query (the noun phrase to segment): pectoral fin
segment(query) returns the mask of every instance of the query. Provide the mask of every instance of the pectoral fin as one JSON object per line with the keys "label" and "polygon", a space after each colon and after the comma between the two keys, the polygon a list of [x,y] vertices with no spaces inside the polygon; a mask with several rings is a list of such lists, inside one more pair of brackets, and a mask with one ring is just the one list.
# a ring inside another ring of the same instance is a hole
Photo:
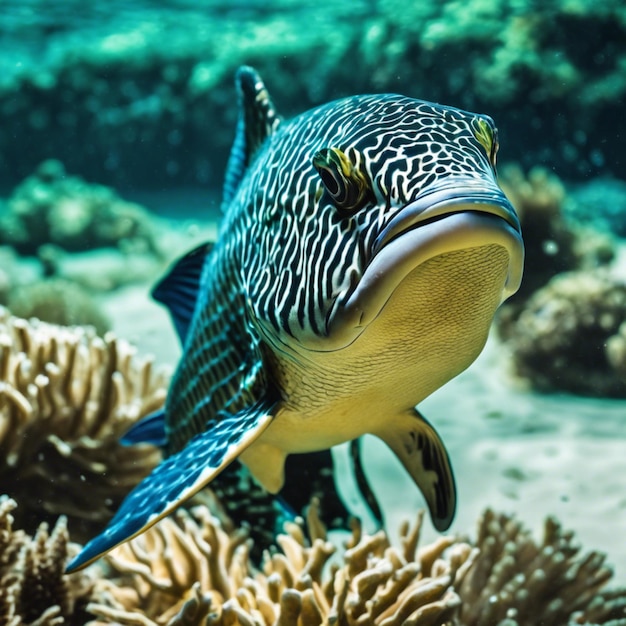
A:
{"label": "pectoral fin", "polygon": [[449,458],[443,443],[435,430],[421,414],[416,410],[388,422],[389,428],[384,431],[374,433],[389,446],[400,460],[421,491],[427,503],[433,524],[438,531],[444,531],[448,529],[453,519],[456,507],[456,488]]}
{"label": "pectoral fin", "polygon": [[106,529],[86,545],[67,567],[68,572],[84,567],[117,545],[139,534],[167,515],[207,484],[259,437],[271,422],[273,403],[259,402],[234,415],[212,422],[205,431],[192,438],[182,450],[165,460],[128,495]]}
{"label": "pectoral fin", "polygon": [[137,422],[120,438],[120,443],[125,446],[129,446],[141,443],[149,443],[161,448],[165,448],[167,441],[165,430],[164,409],[160,410],[150,414]]}

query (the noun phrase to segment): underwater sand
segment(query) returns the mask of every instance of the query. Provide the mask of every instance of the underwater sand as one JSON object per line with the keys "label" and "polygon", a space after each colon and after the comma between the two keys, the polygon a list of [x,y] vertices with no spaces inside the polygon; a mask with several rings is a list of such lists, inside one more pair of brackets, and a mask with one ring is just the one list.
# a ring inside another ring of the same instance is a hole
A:
{"label": "underwater sand", "polygon": [[[539,395],[517,389],[507,374],[505,349],[492,337],[478,360],[466,371],[423,402],[419,408],[437,428],[447,446],[456,476],[459,497],[457,513],[451,532],[474,534],[477,517],[486,506],[502,512],[514,512],[539,538],[545,516],[554,515],[566,529],[574,530],[585,551],[596,549],[608,554],[608,561],[616,570],[616,583],[626,584],[626,428],[626,402],[584,398],[565,395]],[[147,287],[128,287],[107,298],[103,305],[112,320],[115,333],[138,344],[141,353],[154,353],[157,363],[174,365],[180,353],[177,340],[165,311],[150,301]],[[387,517],[387,524],[392,536],[403,519],[413,519],[416,511],[424,506],[421,496],[393,455],[376,438],[368,437],[365,446],[366,470]],[[425,525],[425,541],[437,534],[428,521]]]}

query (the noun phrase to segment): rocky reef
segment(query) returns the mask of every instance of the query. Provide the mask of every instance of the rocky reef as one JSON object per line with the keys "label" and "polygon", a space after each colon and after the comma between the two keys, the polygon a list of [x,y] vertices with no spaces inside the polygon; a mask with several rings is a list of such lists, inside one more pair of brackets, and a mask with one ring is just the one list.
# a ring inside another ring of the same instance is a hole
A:
{"label": "rocky reef", "polygon": [[520,219],[526,252],[523,282],[519,290],[508,303],[507,306],[525,301],[529,296],[559,273],[581,269],[591,269],[610,263],[615,256],[615,241],[611,235],[588,226],[583,227],[571,221],[565,208],[569,194],[565,184],[558,176],[542,167],[536,166],[525,173],[519,165],[509,164],[501,169],[499,183],[514,206]]}
{"label": "rocky reef", "polygon": [[67,175],[62,163],[56,160],[47,160],[39,165],[34,172],[18,185],[7,202],[5,210],[0,215],[0,244],[9,244],[20,254],[37,255],[41,246],[52,245],[69,252],[84,251],[100,247],[122,247],[139,251],[156,252],[155,236],[150,218],[142,207],[123,200],[111,189],[100,185],[90,184],[77,177]]}
{"label": "rocky reef", "polygon": [[28,319],[32,318],[55,324],[66,326],[92,326],[101,337],[111,328],[111,323],[94,298],[92,293],[85,289],[78,283],[61,278],[50,278],[46,280],[39,280],[23,285],[14,287],[8,294],[4,303],[9,310],[17,317]]}
{"label": "rocky reef", "polygon": [[540,391],[568,391],[572,393],[610,397],[626,397],[626,281],[605,271],[565,273],[553,278],[549,283],[531,296],[515,320],[506,327],[507,344],[511,351],[514,369],[517,375],[530,382],[531,386]]}
{"label": "rocky reef", "polygon": [[105,294],[130,285],[143,285],[146,291],[164,272],[169,262],[198,242],[215,239],[215,221],[189,222],[159,218],[142,206],[122,199],[113,189],[68,174],[60,161],[48,160],[38,166],[35,171],[18,185],[0,209],[0,304],[10,309],[16,316],[28,319],[32,317],[55,324],[93,326],[101,336],[111,328],[111,322],[103,310],[102,302]]}
{"label": "rocky reef", "polygon": [[[571,190],[556,175],[538,166],[525,173],[519,166],[510,164],[501,169],[500,183],[519,214],[526,250],[524,278],[520,290],[502,306],[496,319],[496,327],[510,354],[515,376],[535,390],[543,392],[563,391],[592,396],[625,397],[624,358],[620,327],[626,320],[626,296],[620,254],[623,244],[608,225],[618,219],[612,208],[604,213],[605,217],[597,216],[594,203],[585,204],[585,193],[577,193],[572,201]],[[620,195],[618,186],[611,184],[609,197],[618,208],[626,199]],[[601,192],[598,182],[592,196],[598,204]],[[571,207],[574,202],[577,208],[575,213]]]}

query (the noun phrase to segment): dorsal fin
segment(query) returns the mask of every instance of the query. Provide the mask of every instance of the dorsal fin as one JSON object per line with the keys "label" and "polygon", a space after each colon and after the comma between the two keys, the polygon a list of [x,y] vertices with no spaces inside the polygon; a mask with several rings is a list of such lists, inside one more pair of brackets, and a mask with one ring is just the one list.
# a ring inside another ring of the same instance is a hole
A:
{"label": "dorsal fin", "polygon": [[281,122],[264,83],[256,70],[248,66],[241,66],[237,72],[235,81],[238,93],[238,101],[239,113],[235,139],[231,150],[224,181],[222,206],[224,212],[230,203],[249,165],[266,138],[275,132]]}
{"label": "dorsal fin", "polygon": [[169,311],[181,342],[184,343],[194,311],[200,285],[204,262],[213,247],[214,243],[204,243],[188,253],[176,262],[170,270],[155,286],[152,291],[152,297],[157,301],[165,305]]}

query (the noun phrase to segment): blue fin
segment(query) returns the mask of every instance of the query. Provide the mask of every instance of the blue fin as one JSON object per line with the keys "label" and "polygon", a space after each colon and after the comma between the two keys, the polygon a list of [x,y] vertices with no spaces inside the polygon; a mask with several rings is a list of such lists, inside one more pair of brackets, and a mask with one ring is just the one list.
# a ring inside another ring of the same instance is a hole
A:
{"label": "blue fin", "polygon": [[84,567],[117,545],[138,535],[167,515],[207,484],[262,434],[271,422],[274,402],[262,401],[236,414],[211,423],[208,429],[192,438],[184,449],[165,460],[127,496],[118,511],[104,531],[88,543],[66,568],[68,572]]}
{"label": "blue fin", "polygon": [[164,449],[167,443],[167,439],[165,431],[165,414],[164,409],[162,409],[148,415],[137,422],[121,437],[120,442],[123,446],[128,446],[140,443],[149,443]]}
{"label": "blue fin", "polygon": [[223,189],[222,208],[223,212],[227,209],[248,167],[259,149],[267,137],[274,133],[280,124],[280,119],[262,80],[254,68],[243,66],[238,69],[235,80],[238,92],[239,114],[235,139],[230,154],[226,170]]}
{"label": "blue fin", "polygon": [[204,262],[213,247],[213,243],[204,243],[188,253],[176,262],[170,270],[155,286],[152,291],[152,297],[163,304],[168,308],[177,332],[182,343],[184,343],[193,315],[198,295]]}

